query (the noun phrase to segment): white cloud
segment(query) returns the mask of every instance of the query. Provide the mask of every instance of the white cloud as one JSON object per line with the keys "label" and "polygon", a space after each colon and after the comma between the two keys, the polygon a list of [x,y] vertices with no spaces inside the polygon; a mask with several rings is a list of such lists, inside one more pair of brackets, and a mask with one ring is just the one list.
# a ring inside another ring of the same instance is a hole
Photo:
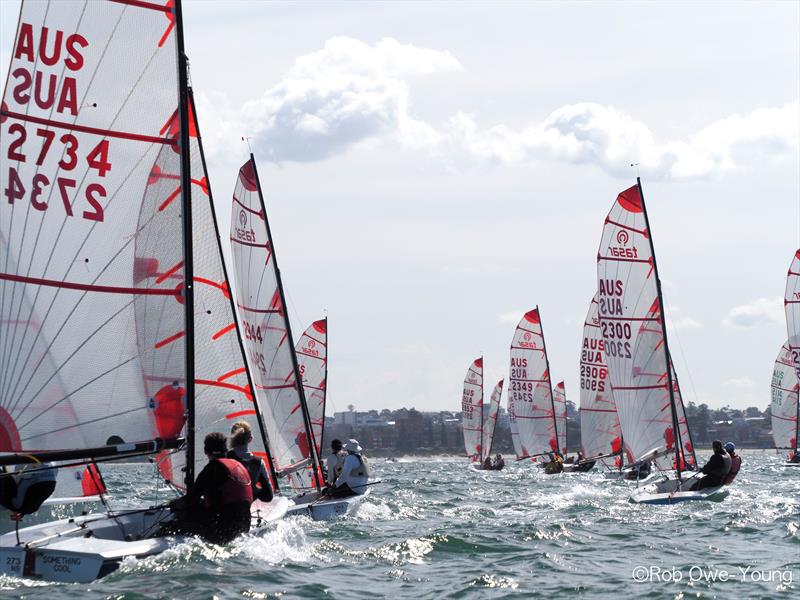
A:
{"label": "white cloud", "polygon": [[722,387],[740,389],[752,389],[756,387],[756,383],[748,376],[744,376],[737,378],[733,378],[723,381]]}
{"label": "white cloud", "polygon": [[511,324],[515,325],[519,323],[523,315],[527,311],[521,310],[512,310],[498,315],[498,322],[502,324]]}
{"label": "white cloud", "polygon": [[759,298],[747,304],[735,307],[731,309],[723,321],[725,325],[734,327],[747,328],[770,322],[781,322],[785,317],[784,313],[783,298],[777,297],[772,299],[764,298]]}
{"label": "white cloud", "polygon": [[667,325],[669,329],[674,330],[697,329],[701,328],[702,324],[695,319],[687,315],[684,315],[679,307],[669,307],[667,318]]}
{"label": "white cloud", "polygon": [[[796,101],[781,107],[758,108],[746,115],[735,114],[712,123],[684,139],[658,143],[647,125],[617,108],[589,102],[569,104],[556,109],[545,118],[517,130],[502,124],[482,128],[473,116],[457,111],[439,127],[412,116],[410,89],[413,77],[464,70],[458,60],[447,51],[419,48],[387,38],[373,45],[348,37],[333,37],[319,50],[298,58],[282,81],[235,112],[221,99],[214,99],[221,117],[209,126],[225,130],[228,141],[248,134],[256,154],[279,163],[285,161],[310,162],[333,157],[364,141],[377,139],[396,144],[403,149],[443,160],[448,166],[503,165],[539,161],[552,161],[594,165],[614,176],[629,177],[631,163],[639,163],[641,172],[652,179],[708,178],[766,158],[795,158],[799,148],[800,104]],[[218,144],[211,151],[225,152]]]}

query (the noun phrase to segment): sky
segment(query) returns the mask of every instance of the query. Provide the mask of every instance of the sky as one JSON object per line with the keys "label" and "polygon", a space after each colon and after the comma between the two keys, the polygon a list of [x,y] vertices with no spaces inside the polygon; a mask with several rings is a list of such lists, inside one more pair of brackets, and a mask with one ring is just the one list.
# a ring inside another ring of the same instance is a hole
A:
{"label": "sky", "polygon": [[[326,313],[329,319],[329,410],[414,407],[420,410],[459,410],[464,375],[473,358],[484,355],[486,388],[508,374],[509,346],[518,318],[537,304],[540,308],[554,382],[564,378],[568,397],[577,403],[582,325],[596,286],[596,257],[603,221],[617,194],[641,175],[664,291],[672,352],[685,400],[717,406],[767,408],[773,363],[787,335],[782,302],[787,268],[800,242],[800,2],[438,2],[184,2],[185,39],[220,230],[228,231],[231,196],[238,168],[248,157],[248,142],[256,156],[295,333]],[[0,72],[5,79],[20,4],[0,0]]]}

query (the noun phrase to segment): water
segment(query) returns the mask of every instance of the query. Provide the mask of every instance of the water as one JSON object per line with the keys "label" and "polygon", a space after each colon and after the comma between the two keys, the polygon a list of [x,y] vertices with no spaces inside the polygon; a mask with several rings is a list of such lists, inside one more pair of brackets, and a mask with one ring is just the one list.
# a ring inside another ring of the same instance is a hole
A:
{"label": "water", "polygon": [[[609,483],[596,474],[546,476],[527,463],[509,463],[503,472],[470,471],[463,459],[402,459],[396,463],[373,460],[375,474],[383,480],[352,518],[319,524],[302,518],[284,520],[258,536],[246,536],[223,548],[196,541],[185,543],[158,557],[127,561],[119,571],[91,585],[57,584],[1,577],[1,597],[73,598],[79,595],[113,598],[323,598],[459,598],[565,596],[648,598],[797,598],[800,584],[800,468],[780,468],[781,459],[772,452],[743,451],[744,466],[727,500],[662,507],[629,504],[628,499],[633,484]],[[112,499],[117,507],[152,500],[152,474],[145,464],[109,467],[106,479],[117,492]],[[635,567],[646,567],[635,574],[648,580],[640,584],[633,579]]]}

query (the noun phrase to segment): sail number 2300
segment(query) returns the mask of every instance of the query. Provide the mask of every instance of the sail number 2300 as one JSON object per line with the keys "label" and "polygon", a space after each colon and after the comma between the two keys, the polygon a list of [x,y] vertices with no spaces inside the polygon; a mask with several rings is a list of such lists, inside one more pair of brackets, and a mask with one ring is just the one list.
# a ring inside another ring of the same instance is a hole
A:
{"label": "sail number 2300", "polygon": [[[74,191],[78,184],[77,179],[66,176],[59,176],[53,180],[45,174],[36,172],[30,181],[23,182],[16,167],[10,165],[8,175],[8,185],[3,192],[9,204],[28,198],[33,208],[39,211],[46,211],[50,205],[49,200],[54,197],[60,198],[67,216],[74,217]],[[52,148],[56,152],[60,152],[61,157],[57,164],[58,170],[67,175],[79,165],[78,149],[78,138],[69,133],[59,135],[51,129],[37,128],[35,134],[42,141],[35,160],[35,166],[41,167]],[[104,210],[99,200],[107,195],[105,187],[101,183],[93,182],[85,186],[84,197],[87,207],[80,214],[84,219],[100,222],[104,221]],[[12,123],[8,128],[8,133],[12,138],[8,148],[8,160],[20,163],[26,163],[29,157],[25,152],[24,146],[28,138],[28,130],[21,123]],[[96,169],[98,177],[104,177],[111,169],[111,164],[108,159],[109,141],[103,138],[85,157],[89,169]]]}

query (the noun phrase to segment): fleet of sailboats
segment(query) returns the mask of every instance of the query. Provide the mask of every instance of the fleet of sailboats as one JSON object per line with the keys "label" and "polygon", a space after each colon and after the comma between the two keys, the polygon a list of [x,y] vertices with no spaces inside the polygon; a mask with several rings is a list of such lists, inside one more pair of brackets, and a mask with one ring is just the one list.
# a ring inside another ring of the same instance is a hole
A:
{"label": "fleet of sailboats", "polygon": [[[160,4],[135,0],[30,2],[23,5],[11,63],[11,85],[2,98],[0,174],[7,199],[0,204],[0,458],[4,478],[45,473],[52,497],[43,496],[30,513],[46,502],[103,501],[99,512],[22,527],[0,537],[0,573],[65,581],[91,581],[114,570],[123,558],[157,555],[173,542],[161,529],[172,517],[166,504],[118,511],[107,506],[103,462],[149,455],[165,485],[180,492],[191,488],[204,464],[203,437],[244,420],[253,431],[252,453],[266,463],[276,495],[272,502],[252,502],[253,531],[290,514],[326,519],[349,514],[366,495],[332,499],[325,491],[322,460],[328,368],[328,318],[314,321],[295,342],[257,166],[253,154],[239,169],[231,203],[231,266],[224,261],[193,92],[189,85],[180,0]],[[669,345],[664,302],[651,227],[639,179],[617,196],[605,220],[597,260],[597,289],[584,323],[580,367],[581,463],[616,475],[656,470],[665,477],[635,491],[630,500],[651,505],[725,498],[724,485],[696,490],[697,458]],[[516,459],[538,462],[568,454],[567,398],[564,381],[553,385],[539,306],[521,316],[510,346],[507,408]],[[800,466],[800,404],[800,249],[788,273],[785,300],[788,335],[773,370],[771,415],[775,448],[789,451],[787,466]],[[463,382],[461,423],[466,455],[478,469],[503,468],[490,462],[504,382],[501,378],[484,404],[484,368],[482,356],[471,362]],[[51,94],[43,100],[37,87],[49,79]],[[58,31],[54,46],[45,39]]]}

